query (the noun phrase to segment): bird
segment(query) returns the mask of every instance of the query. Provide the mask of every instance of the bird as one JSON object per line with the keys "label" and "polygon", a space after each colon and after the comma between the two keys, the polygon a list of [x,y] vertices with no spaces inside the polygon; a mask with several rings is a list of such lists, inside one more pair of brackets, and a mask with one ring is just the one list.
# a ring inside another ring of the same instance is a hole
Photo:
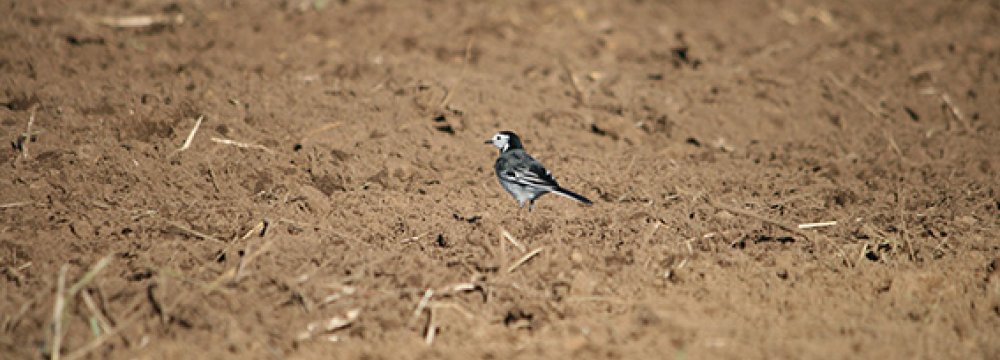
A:
{"label": "bird", "polygon": [[591,201],[583,196],[561,187],[551,173],[538,161],[526,152],[518,135],[510,131],[499,131],[484,143],[494,145],[500,152],[494,166],[495,172],[499,182],[503,187],[518,203],[521,209],[526,203],[530,212],[533,208],[535,200],[547,193],[551,192],[576,201],[585,205],[592,205]]}

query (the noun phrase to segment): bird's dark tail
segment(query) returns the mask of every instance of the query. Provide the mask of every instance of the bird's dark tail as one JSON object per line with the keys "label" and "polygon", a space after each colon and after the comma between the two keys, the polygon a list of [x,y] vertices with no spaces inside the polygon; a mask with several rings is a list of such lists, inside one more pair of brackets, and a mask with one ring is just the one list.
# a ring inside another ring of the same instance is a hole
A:
{"label": "bird's dark tail", "polygon": [[581,203],[589,206],[593,204],[590,200],[581,195],[575,193],[564,188],[558,187],[553,191],[553,193],[575,200]]}

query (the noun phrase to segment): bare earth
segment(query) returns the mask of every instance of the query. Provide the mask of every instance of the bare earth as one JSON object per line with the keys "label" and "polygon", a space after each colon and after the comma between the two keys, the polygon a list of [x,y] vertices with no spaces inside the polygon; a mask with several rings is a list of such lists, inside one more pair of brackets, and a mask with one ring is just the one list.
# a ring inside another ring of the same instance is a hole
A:
{"label": "bare earth", "polygon": [[[0,134],[0,162],[0,358],[48,359],[57,348],[63,358],[668,358],[1000,358],[1000,1],[983,1],[440,1],[4,1],[0,2]],[[531,212],[519,210],[491,173],[496,150],[482,142],[498,130],[514,130],[563,185],[596,201],[591,208],[549,194]],[[134,15],[153,15],[154,24],[128,24]],[[833,225],[801,230],[797,225],[830,221]]]}

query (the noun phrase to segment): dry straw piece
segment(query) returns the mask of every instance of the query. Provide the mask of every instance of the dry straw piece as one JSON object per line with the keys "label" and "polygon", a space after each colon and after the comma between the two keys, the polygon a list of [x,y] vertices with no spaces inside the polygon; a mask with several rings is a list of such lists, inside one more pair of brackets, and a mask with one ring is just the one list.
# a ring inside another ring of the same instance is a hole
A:
{"label": "dry straw piece", "polygon": [[102,258],[75,283],[68,290],[65,287],[66,274],[68,270],[68,265],[64,264],[60,269],[57,281],[57,291],[53,309],[52,327],[53,331],[53,335],[50,352],[50,359],[56,360],[61,358],[61,352],[62,340],[64,333],[63,326],[64,312],[68,302],[81,290],[91,282],[100,272],[105,267],[110,263],[111,254]]}
{"label": "dry straw piece", "polygon": [[427,306],[432,297],[434,293],[433,289],[427,289],[421,299],[418,303],[411,317],[410,323],[415,321]]}
{"label": "dry straw piece", "polygon": [[544,247],[540,247],[525,255],[518,260],[507,269],[508,274],[514,271],[519,267],[537,255],[544,250]]}
{"label": "dry straw piece", "polygon": [[190,147],[195,135],[199,129],[205,116],[201,114],[197,119],[195,124],[185,141],[180,148],[174,152],[180,152],[184,151]]}
{"label": "dry straw piece", "polygon": [[270,154],[275,154],[275,151],[262,145],[239,142],[233,140],[214,137],[212,137],[211,141],[221,144],[233,146],[246,149],[250,149],[261,150]]}
{"label": "dry straw piece", "polygon": [[501,229],[501,233],[502,237],[508,241],[523,253],[523,252],[527,251],[526,247],[522,244],[507,231],[505,229]]}
{"label": "dry straw piece", "polygon": [[798,229],[805,229],[816,228],[827,227],[837,225],[837,221],[826,221],[826,222],[804,223],[797,226]]}
{"label": "dry straw piece", "polygon": [[68,269],[68,265],[65,264],[60,268],[57,280],[57,289],[55,301],[53,307],[52,329],[53,333],[53,338],[51,343],[50,356],[50,360],[56,360],[60,359],[63,333],[62,325],[63,314],[66,299],[65,294],[65,280]]}
{"label": "dry straw piece", "polygon": [[99,23],[106,26],[117,28],[136,28],[147,27],[157,25],[170,25],[174,24],[178,25],[183,23],[185,19],[183,14],[167,15],[163,13],[158,15],[145,15],[123,16],[117,17],[107,16],[99,18]]}
{"label": "dry straw piece", "polygon": [[435,309],[430,307],[429,312],[429,316],[426,331],[425,338],[425,342],[428,346],[432,345],[437,333],[437,326],[435,316]]}
{"label": "dry straw piece", "polygon": [[23,142],[21,145],[22,157],[27,160],[28,156],[28,145],[31,141],[32,135],[32,129],[36,116],[39,104],[31,105],[29,119],[27,125],[26,131],[23,135]]}
{"label": "dry straw piece", "polygon": [[33,205],[34,203],[30,201],[24,201],[20,202],[16,202],[3,204],[0,204],[0,209],[4,209],[11,208]]}

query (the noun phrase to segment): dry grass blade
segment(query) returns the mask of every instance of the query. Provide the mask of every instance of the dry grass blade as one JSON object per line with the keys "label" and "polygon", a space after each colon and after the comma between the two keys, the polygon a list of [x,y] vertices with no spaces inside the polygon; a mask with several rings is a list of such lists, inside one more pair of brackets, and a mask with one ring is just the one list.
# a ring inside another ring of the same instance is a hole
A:
{"label": "dry grass blade", "polygon": [[826,222],[804,223],[797,226],[798,229],[804,229],[817,228],[833,226],[837,225],[837,221],[826,221]]}
{"label": "dry grass blade", "polygon": [[275,240],[271,239],[262,245],[252,253],[247,256],[242,258],[233,277],[233,281],[240,281],[243,277],[245,273],[245,268],[252,262],[261,255],[267,252],[273,244]]}
{"label": "dry grass blade", "polygon": [[764,223],[776,226],[784,230],[803,237],[807,240],[811,240],[809,234],[799,230],[798,228],[785,224],[781,222],[764,217],[755,213],[722,204],[708,198],[708,203],[717,209],[727,211],[734,214],[740,215],[754,219]]}
{"label": "dry grass blade", "polygon": [[50,357],[51,360],[56,360],[60,359],[63,333],[62,324],[63,313],[65,308],[65,286],[66,274],[69,266],[65,264],[60,268],[57,280],[57,287],[56,296],[53,307],[52,329],[53,333],[53,337],[51,342]]}
{"label": "dry grass blade", "polygon": [[869,249],[869,244],[865,243],[862,248],[860,252],[856,261],[856,263],[862,263],[862,259],[863,261],[865,259]]}
{"label": "dry grass blade", "polygon": [[457,303],[451,302],[441,302],[437,301],[430,305],[431,308],[438,309],[446,308],[448,309],[452,309],[459,313],[467,319],[474,319],[476,316],[464,307]]}
{"label": "dry grass blade", "polygon": [[219,251],[220,257],[227,253],[232,245],[238,240],[246,240],[250,238],[253,234],[257,234],[262,237],[264,236],[267,228],[268,224],[266,220],[259,221],[252,227],[240,237],[234,237],[231,241],[226,243],[222,250]]}
{"label": "dry grass blade", "polygon": [[540,247],[526,254],[509,267],[507,270],[508,273],[512,273],[514,271],[519,267],[537,255],[544,250],[544,247]]}
{"label": "dry grass blade", "polygon": [[4,209],[20,207],[32,205],[35,203],[31,201],[24,201],[22,202],[17,202],[2,204],[0,204],[0,209]]}
{"label": "dry grass blade", "polygon": [[827,76],[833,84],[834,84],[861,106],[875,118],[880,118],[884,116],[884,114],[874,108],[864,100],[867,97],[862,96],[842,82],[837,76],[831,73],[827,73]]}
{"label": "dry grass blade", "polygon": [[308,139],[310,139],[320,133],[337,128],[344,124],[340,122],[333,122],[331,123],[325,124],[314,129],[308,131],[306,135],[299,141],[304,144]]}
{"label": "dry grass blade", "polygon": [[[507,245],[502,234],[498,240],[498,250],[497,254],[492,254],[495,256],[499,256],[500,267],[504,268],[507,267],[508,262]],[[503,231],[502,227],[500,231]]]}
{"label": "dry grass blade", "polygon": [[412,315],[410,321],[411,325],[415,321],[424,310],[427,306],[431,299],[434,293],[433,289],[427,289],[421,299],[418,303]]}
{"label": "dry grass blade", "polygon": [[264,232],[268,224],[264,219],[259,222],[240,237],[241,240],[245,240],[250,238],[254,234],[260,234],[260,236],[264,236]]}
{"label": "dry grass blade", "polygon": [[425,342],[427,346],[431,346],[433,343],[436,336],[437,330],[437,326],[435,316],[435,309],[430,307],[428,320],[425,337]]}
{"label": "dry grass blade", "polygon": [[71,297],[75,296],[80,290],[88,284],[96,277],[99,272],[109,264],[111,259],[111,255],[107,255],[99,260],[95,265],[76,282],[68,291],[68,296]]}
{"label": "dry grass blade", "polygon": [[188,234],[204,240],[212,240],[222,242],[226,242],[223,240],[203,233],[190,228],[180,223],[168,220],[164,220],[167,224],[172,226]]}
{"label": "dry grass blade", "polygon": [[587,101],[586,94],[583,90],[575,74],[566,61],[562,60],[560,64],[563,68],[574,90],[576,101],[581,105],[586,105]]}
{"label": "dry grass blade", "polygon": [[[274,240],[272,239],[266,242],[256,250],[241,258],[238,264],[235,268],[230,268],[204,287],[205,293],[210,293],[218,289],[219,285],[228,281],[238,281],[243,277],[246,266],[250,264],[255,259],[270,249]],[[243,235],[242,240],[245,240],[256,233],[263,237],[266,233],[268,222],[262,219],[258,224]],[[222,251],[227,251],[232,242],[228,242]]]}
{"label": "dry grass blade", "polygon": [[972,126],[967,121],[964,116],[962,112],[955,104],[950,96],[946,93],[940,93],[940,98],[944,105],[950,112],[968,132],[972,132]]}
{"label": "dry grass blade", "polygon": [[40,105],[36,104],[32,106],[31,105],[29,118],[26,130],[24,134],[24,140],[21,148],[22,152],[22,157],[27,160],[28,156],[28,145],[31,141],[32,135],[32,128],[36,117],[38,106]]}
{"label": "dry grass blade", "polygon": [[14,283],[19,285],[24,283],[25,277],[20,271],[32,265],[32,262],[28,262],[17,267],[11,266],[7,266],[3,267],[0,273],[4,273],[7,275],[8,279],[14,281]]}
{"label": "dry grass blade", "polygon": [[89,311],[90,311],[94,319],[96,319],[101,329],[101,333],[107,333],[113,330],[113,329],[108,320],[98,308],[92,297],[86,292],[82,292],[80,295]]}
{"label": "dry grass blade", "polygon": [[471,291],[477,289],[477,285],[473,283],[460,283],[448,286],[438,291],[439,293],[443,293],[447,294]]}
{"label": "dry grass blade", "polygon": [[883,136],[887,139],[889,146],[893,151],[900,159],[901,162],[905,162],[906,158],[903,153],[902,149],[901,149],[896,141],[894,136],[887,131],[883,131]]}
{"label": "dry grass blade", "polygon": [[526,247],[522,244],[506,230],[501,228],[501,236],[513,245],[519,250],[523,253],[523,252],[527,251]]}
{"label": "dry grass blade", "polygon": [[[771,224],[791,233],[798,235],[808,241],[813,242],[813,236],[801,230],[797,227],[790,226],[781,222],[767,218],[763,216],[754,213],[716,202],[710,198],[706,198],[709,204],[717,209],[724,210],[739,215],[751,218],[767,224]],[[833,243],[833,241],[819,233],[815,233],[815,236],[820,238],[830,245],[833,246],[837,253],[844,261],[849,266],[853,266],[853,262],[847,255],[841,247]]]}
{"label": "dry grass blade", "polygon": [[8,318],[4,323],[2,329],[3,331],[8,333],[13,331],[17,328],[19,324],[21,319],[27,312],[35,302],[35,299],[32,299],[25,302],[14,315]]}
{"label": "dry grass blade", "polygon": [[[321,332],[330,333],[343,329],[351,325],[360,317],[361,309],[351,309],[342,316],[335,316],[323,321],[314,321],[307,324],[306,329],[298,333],[295,337],[296,341],[303,341],[311,339],[317,334]],[[336,336],[327,337],[332,341],[336,341],[340,338]]]}
{"label": "dry grass blade", "polygon": [[[83,357],[100,346],[105,342],[115,336],[124,329],[140,317],[139,315],[140,311],[135,310],[127,318],[119,323],[118,326],[107,332],[83,346],[66,355],[64,360],[75,360]],[[130,309],[134,309],[141,303],[143,298],[139,297],[138,301],[126,308]]]}
{"label": "dry grass blade", "polygon": [[276,154],[275,151],[262,145],[239,142],[233,140],[214,137],[210,140],[220,144],[234,146],[239,148],[248,149],[260,150],[266,152],[270,154]]}
{"label": "dry grass blade", "polygon": [[183,14],[170,15],[162,14],[160,15],[145,15],[125,16],[117,17],[107,16],[99,18],[99,23],[106,26],[117,28],[135,28],[148,27],[156,25],[162,25],[181,24],[185,21]]}
{"label": "dry grass blade", "polygon": [[204,115],[200,115],[197,119],[195,124],[185,141],[180,148],[174,152],[180,152],[184,151],[189,148],[193,141],[195,135],[199,129],[204,119]]}
{"label": "dry grass blade", "polygon": [[102,269],[108,265],[111,259],[110,254],[101,259],[71,287],[67,290],[65,287],[65,280],[68,269],[68,265],[63,265],[60,270],[57,282],[57,292],[53,310],[53,338],[51,343],[50,358],[54,360],[60,359],[63,333],[62,322],[67,301],[93,280]]}
{"label": "dry grass blade", "polygon": [[353,323],[359,317],[361,310],[359,309],[352,309],[347,312],[343,317],[339,316],[336,316],[329,319],[324,326],[324,331],[330,332],[338,330],[346,327]]}

